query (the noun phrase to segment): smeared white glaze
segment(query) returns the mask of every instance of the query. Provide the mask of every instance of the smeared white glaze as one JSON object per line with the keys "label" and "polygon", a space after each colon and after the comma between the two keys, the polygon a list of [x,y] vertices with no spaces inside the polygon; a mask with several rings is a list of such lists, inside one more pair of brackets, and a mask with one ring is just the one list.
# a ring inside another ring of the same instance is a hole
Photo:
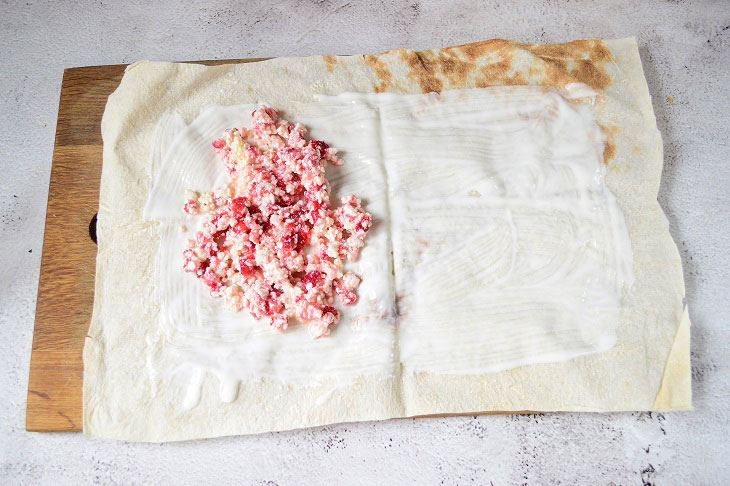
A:
{"label": "smeared white glaze", "polygon": [[395,277],[399,300],[400,358],[405,372],[464,374],[492,372],[532,363],[564,360],[589,353],[607,350],[614,345],[624,283],[632,280],[632,253],[622,213],[603,181],[603,135],[586,106],[573,107],[557,94],[538,88],[521,87],[453,92],[427,96],[355,96],[351,98],[377,104],[382,121],[383,151],[389,178]]}
{"label": "smeared white glaze", "polygon": [[158,122],[154,133],[151,148],[150,164],[149,165],[150,171],[149,175],[150,189],[156,184],[158,175],[160,172],[160,165],[164,159],[165,154],[169,150],[171,142],[175,139],[177,135],[184,131],[187,125],[180,115],[169,111],[164,113]]}
{"label": "smeared white glaze", "polygon": [[[362,277],[357,306],[343,309],[342,319],[330,337],[312,342],[303,325],[280,333],[242,313],[232,313],[181,270],[180,252],[196,225],[180,211],[184,189],[210,190],[227,177],[209,145],[227,127],[246,125],[253,105],[208,108],[172,140],[156,142],[166,149],[145,209],[145,218],[160,220],[161,250],[158,254],[155,283],[161,304],[160,332],[166,344],[162,353],[150,362],[154,372],[192,374],[191,387],[203,386],[198,374],[202,369],[218,377],[222,400],[235,400],[238,380],[269,377],[301,385],[315,385],[325,379],[345,384],[357,376],[394,374],[402,361],[404,372],[467,373],[491,372],[537,362],[564,360],[612,347],[623,285],[631,281],[631,251],[623,216],[602,178],[602,135],[587,106],[572,107],[554,91],[536,86],[449,91],[438,95],[346,94],[303,105],[284,115],[311,128],[311,135],[341,150],[346,165],[327,169],[335,198],[347,193],[357,194],[375,221],[359,260],[350,268]],[[593,94],[579,85],[565,94],[578,97]],[[393,325],[396,294],[400,313],[398,329]],[[191,229],[187,234],[179,232],[181,223]]]}

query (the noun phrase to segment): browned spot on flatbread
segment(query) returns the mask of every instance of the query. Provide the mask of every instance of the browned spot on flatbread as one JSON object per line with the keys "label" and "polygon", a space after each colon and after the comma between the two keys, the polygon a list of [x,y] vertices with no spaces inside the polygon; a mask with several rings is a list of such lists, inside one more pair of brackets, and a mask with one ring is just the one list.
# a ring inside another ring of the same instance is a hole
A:
{"label": "browned spot on flatbread", "polygon": [[514,74],[506,78],[506,85],[527,85],[530,83],[521,72],[515,72]]}
{"label": "browned spot on flatbread", "polygon": [[492,86],[505,85],[512,67],[511,56],[489,64],[482,66],[479,70],[481,74],[475,81],[475,87],[482,88]]}
{"label": "browned spot on flatbread", "polygon": [[607,140],[605,144],[605,146],[603,154],[604,159],[604,163],[607,164],[614,158],[616,151],[616,147],[614,143],[608,140]]}
{"label": "browned spot on flatbread", "polygon": [[416,82],[422,92],[440,92],[447,88],[482,87],[505,85],[544,85],[560,87],[573,82],[582,82],[597,90],[602,90],[611,84],[611,78],[603,64],[613,61],[610,51],[602,41],[575,41],[557,45],[521,44],[501,39],[491,40],[436,50],[414,52],[400,49],[373,56],[365,56],[366,62],[373,67],[380,81],[375,87],[376,91],[383,91],[397,83],[379,56],[398,54],[409,70],[408,77]]}
{"label": "browned spot on flatbread", "polygon": [[518,48],[514,42],[501,39],[493,39],[487,41],[459,46],[455,48],[445,49],[446,52],[455,50],[470,61],[470,71],[477,70],[477,63],[482,64],[478,69],[478,75],[474,82],[474,86],[481,87],[504,85],[531,85],[530,79],[540,73],[540,68],[531,65],[521,70],[514,70],[514,57]]}
{"label": "browned spot on flatbread", "polygon": [[615,135],[619,132],[620,128],[619,126],[613,125],[607,125],[599,123],[598,124],[603,131],[610,137],[614,136]]}
{"label": "browned spot on flatbread", "polygon": [[612,82],[611,78],[602,64],[614,61],[610,52],[603,42],[599,40],[581,40],[566,43],[549,45],[545,44],[519,44],[524,48],[540,58],[545,62],[544,76],[539,84],[543,84],[555,86],[562,86],[568,83],[576,81],[582,82],[597,90],[602,90],[609,86]]}
{"label": "browned spot on flatbread", "polygon": [[410,69],[408,76],[413,79],[418,83],[420,88],[423,93],[434,92],[441,92],[443,89],[443,81],[437,77],[436,68],[436,64],[428,57],[422,53],[406,50],[401,52],[401,59],[407,64]]}
{"label": "browned spot on flatbread", "polygon": [[452,48],[448,48],[448,50],[455,50],[462,53],[469,60],[474,61],[491,52],[513,47],[513,43],[503,39],[492,39],[484,41],[457,46]]}
{"label": "browned spot on flatbread", "polygon": [[425,77],[420,79],[419,80],[419,84],[423,93],[428,93],[433,92],[440,93],[443,89],[443,82],[437,78],[431,77]]}
{"label": "browned spot on flatbread", "polygon": [[419,79],[419,86],[434,91],[439,91],[443,89],[443,80],[445,79],[451,88],[460,88],[467,87],[469,75],[476,69],[476,62],[463,58],[459,51],[449,48],[432,51],[420,51],[415,53],[415,57],[408,56],[409,67],[417,72],[422,68]]}
{"label": "browned spot on flatbread", "polygon": [[638,146],[633,146],[631,150],[632,153],[635,154],[640,154],[641,152],[641,148]]}
{"label": "browned spot on flatbread", "polygon": [[462,88],[467,87],[469,75],[476,69],[476,64],[474,61],[462,59],[458,53],[451,50],[444,49],[437,51],[436,65],[441,73],[448,81],[452,88]]}
{"label": "browned spot on flatbread", "polygon": [[594,62],[586,60],[579,61],[576,61],[576,66],[568,71],[570,75],[579,81],[595,89],[602,90],[609,86],[612,82],[610,77],[604,68]]}
{"label": "browned spot on flatbread", "polygon": [[543,70],[538,83],[542,85],[557,87],[561,87],[575,81],[568,72],[568,62],[560,59],[545,58],[542,66]]}
{"label": "browned spot on flatbread", "polygon": [[611,62],[613,59],[609,50],[601,40],[578,40],[560,44],[520,44],[529,50],[534,54],[543,58],[551,58],[567,60],[589,60],[595,62]]}
{"label": "browned spot on flatbread", "polygon": [[616,145],[614,141],[616,135],[619,131],[621,127],[610,125],[604,125],[599,123],[600,128],[606,133],[607,139],[605,143],[603,155],[604,159],[604,163],[607,164],[615,157],[616,149]]}
{"label": "browned spot on flatbread", "polygon": [[444,79],[448,84],[449,89],[470,87],[469,77],[477,68],[477,63],[464,54],[457,48],[445,48],[437,50],[416,52],[414,57],[406,53],[402,57],[409,65],[412,71],[420,72],[419,79],[419,85],[424,89],[429,89],[433,91],[439,91],[439,82],[442,90]]}
{"label": "browned spot on flatbread", "polygon": [[605,69],[600,65],[588,60],[572,61],[550,58],[544,58],[544,75],[538,84],[553,86],[562,86],[576,81],[581,82],[599,91],[604,89],[610,85],[612,81]]}
{"label": "browned spot on flatbread", "polygon": [[364,58],[365,62],[372,68],[376,76],[379,80],[378,84],[374,85],[374,90],[377,92],[385,92],[392,85],[392,74],[384,61],[377,55],[366,55]]}
{"label": "browned spot on flatbread", "polygon": [[547,58],[543,60],[549,65],[562,73],[566,73],[568,69],[568,65],[567,61],[560,59]]}
{"label": "browned spot on flatbread", "polygon": [[334,71],[334,68],[338,61],[337,60],[335,56],[324,56],[323,58],[327,71],[331,73]]}
{"label": "browned spot on flatbread", "polygon": [[415,54],[418,61],[425,70],[430,73],[434,73],[437,72],[438,68],[437,64],[429,51],[416,51]]}

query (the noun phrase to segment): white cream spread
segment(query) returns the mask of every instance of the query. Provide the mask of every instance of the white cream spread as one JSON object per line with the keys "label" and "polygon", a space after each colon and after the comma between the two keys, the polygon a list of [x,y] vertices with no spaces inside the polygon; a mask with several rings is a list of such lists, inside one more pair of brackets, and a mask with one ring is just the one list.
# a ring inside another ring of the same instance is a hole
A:
{"label": "white cream spread", "polygon": [[[186,407],[196,406],[207,372],[219,378],[222,400],[235,400],[238,380],[267,377],[299,385],[316,385],[322,381],[351,382],[355,377],[420,372],[468,374],[498,371],[532,363],[564,360],[609,349],[614,343],[623,286],[632,280],[632,252],[622,212],[603,180],[603,136],[587,105],[573,106],[552,89],[539,87],[499,87],[444,92],[440,95],[346,94],[300,105],[285,116],[309,126],[312,138],[323,139],[340,149],[345,166],[327,168],[333,199],[349,193],[358,194],[374,222],[358,261],[347,265],[362,278],[357,304],[345,309],[330,338],[311,341],[304,326],[292,326],[282,333],[243,314],[228,311],[181,271],[180,251],[196,224],[180,212],[183,190],[192,187],[209,190],[221,184],[227,175],[209,145],[225,128],[244,125],[255,105],[206,108],[190,125],[181,129],[174,116],[165,117],[157,133],[153,153],[153,184],[143,216],[159,222],[160,245],[154,279],[160,303],[160,334],[149,338],[164,340],[163,352],[149,358],[150,372],[189,383],[189,390],[180,393]],[[566,97],[592,96],[591,90],[578,85],[565,92]]]}

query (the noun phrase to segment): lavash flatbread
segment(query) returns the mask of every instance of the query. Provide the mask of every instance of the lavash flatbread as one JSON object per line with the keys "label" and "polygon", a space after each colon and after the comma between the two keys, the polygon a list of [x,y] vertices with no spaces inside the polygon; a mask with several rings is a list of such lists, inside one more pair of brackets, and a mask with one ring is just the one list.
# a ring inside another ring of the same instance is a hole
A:
{"label": "lavash flatbread", "polygon": [[[530,410],[581,410],[585,411],[690,409],[689,319],[683,303],[684,289],[679,254],[669,234],[666,219],[656,200],[662,165],[662,146],[634,38],[602,41],[580,41],[556,45],[524,45],[500,39],[430,51],[395,50],[368,56],[285,58],[255,63],[209,67],[191,64],[140,62],[129,66],[118,89],[110,96],[102,123],[104,150],[98,222],[98,249],[94,313],[84,351],[84,433],[127,440],[162,441],[281,430],[348,421],[371,420],[426,414]],[[141,211],[147,196],[148,161],[156,123],[165,111],[173,109],[189,121],[206,105],[231,105],[264,100],[286,111],[295,101],[308,101],[316,94],[334,95],[348,91],[428,92],[456,88],[519,84],[540,84],[562,88],[580,81],[600,92],[594,107],[596,118],[609,136],[604,155],[608,165],[606,180],[624,212],[632,243],[636,280],[633,290],[625,292],[617,345],[610,351],[564,362],[526,366],[492,374],[465,376],[422,374],[378,380],[357,380],[349,386],[334,385],[329,389],[285,385],[271,380],[242,382],[236,402],[221,405],[212,381],[204,385],[200,406],[186,412],[175,409],[175,388],[162,381],[149,380],[145,357],[160,344],[147,339],[157,325],[158,306],[151,288],[151,273],[158,242],[154,224],[142,221]]]}

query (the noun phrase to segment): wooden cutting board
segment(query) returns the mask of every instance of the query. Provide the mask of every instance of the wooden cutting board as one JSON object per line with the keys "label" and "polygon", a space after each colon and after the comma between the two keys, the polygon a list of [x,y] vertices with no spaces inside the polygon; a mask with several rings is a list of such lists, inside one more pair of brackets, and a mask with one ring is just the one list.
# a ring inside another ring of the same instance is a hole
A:
{"label": "wooden cutting board", "polygon": [[[100,124],[107,98],[118,86],[127,65],[110,65],[73,68],[64,71],[60,98],[50,181],[28,387],[26,415],[26,431],[82,431],[82,349],[89,326],[93,304],[96,248],[89,231],[96,228],[91,223],[97,211],[102,160],[102,142]],[[263,59],[198,61],[207,65],[253,62]]]}
{"label": "wooden cutting board", "polygon": [[[127,65],[109,65],[65,69],[63,76],[50,180],[42,257],[28,387],[25,430],[40,432],[82,431],[82,352],[92,313],[96,262],[95,217],[98,207],[102,155],[101,120],[108,96],[116,89]],[[205,65],[254,62],[265,59],[242,59],[238,60],[194,61]],[[432,416],[479,415],[504,412],[474,412],[462,414],[438,414]]]}

